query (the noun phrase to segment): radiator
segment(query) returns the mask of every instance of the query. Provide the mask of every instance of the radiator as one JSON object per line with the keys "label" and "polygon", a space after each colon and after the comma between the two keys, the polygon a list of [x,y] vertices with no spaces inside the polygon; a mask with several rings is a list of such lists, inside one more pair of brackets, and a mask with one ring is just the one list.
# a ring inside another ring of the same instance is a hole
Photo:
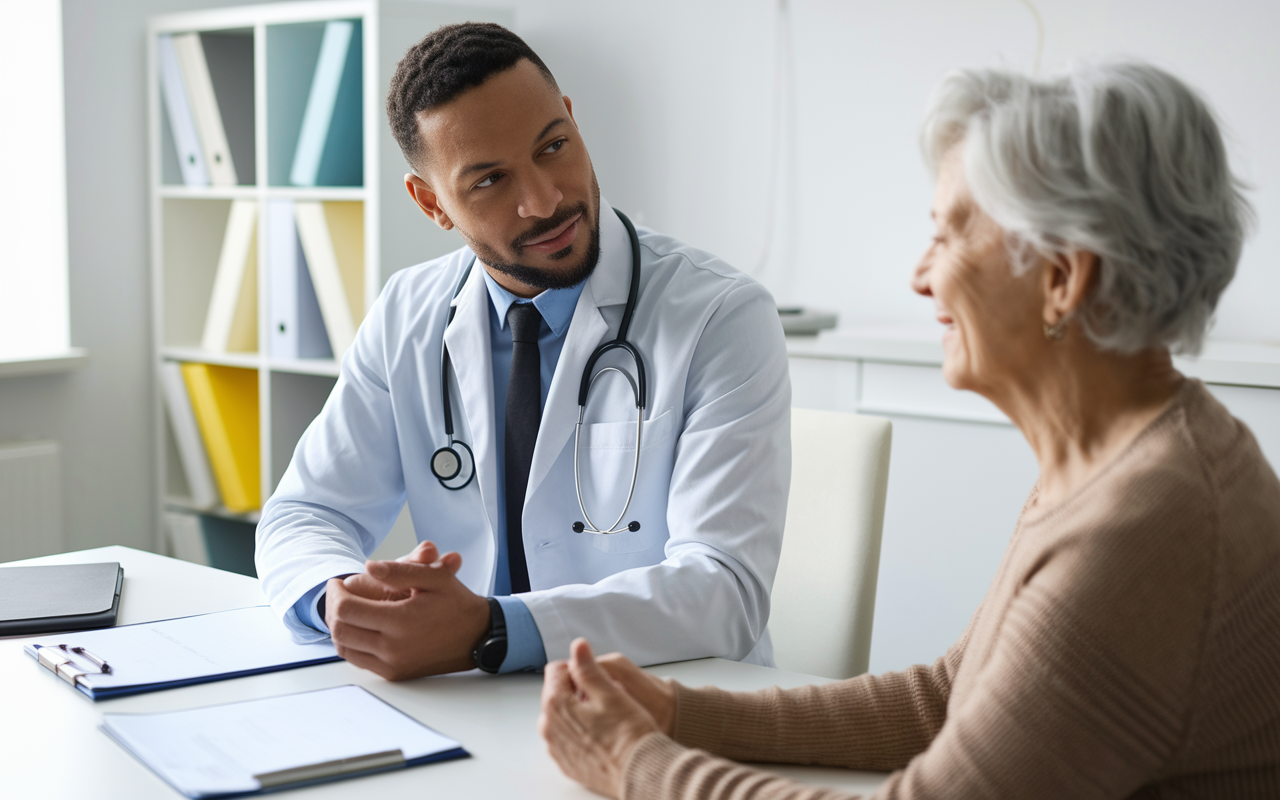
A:
{"label": "radiator", "polygon": [[62,552],[64,547],[61,511],[61,476],[59,447],[57,443],[44,441],[0,445],[0,562]]}

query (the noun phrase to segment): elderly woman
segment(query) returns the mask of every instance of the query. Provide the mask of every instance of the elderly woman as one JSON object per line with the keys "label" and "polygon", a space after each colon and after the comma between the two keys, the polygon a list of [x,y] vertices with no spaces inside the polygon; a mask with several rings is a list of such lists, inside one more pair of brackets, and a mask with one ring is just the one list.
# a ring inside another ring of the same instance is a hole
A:
{"label": "elderly woman", "polygon": [[1147,64],[1122,63],[1082,69],[1044,83],[998,71],[962,71],[945,78],[932,101],[924,131],[925,151],[937,179],[933,213],[937,234],[912,276],[912,289],[932,300],[944,333],[945,379],[994,401],[1023,432],[1038,460],[1039,476],[987,595],[958,642],[933,665],[802,689],[739,693],[690,688],[653,678],[618,656],[595,662],[585,641],[575,641],[572,660],[547,667],[540,730],[564,772],[601,794],[629,798],[827,798],[835,794],[797,784],[727,759],[894,770],[876,797],[1280,797],[1280,485],[1251,434],[1198,383],[1177,373],[1170,352],[1196,353],[1219,297],[1234,274],[1249,210],[1229,169],[1220,134],[1207,105],[1179,80]]}

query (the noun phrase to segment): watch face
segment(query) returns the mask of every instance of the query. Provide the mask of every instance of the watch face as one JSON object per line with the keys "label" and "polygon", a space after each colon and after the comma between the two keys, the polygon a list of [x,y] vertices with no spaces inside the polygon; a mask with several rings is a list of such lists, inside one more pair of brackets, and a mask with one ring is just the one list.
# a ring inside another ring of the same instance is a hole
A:
{"label": "watch face", "polygon": [[482,643],[476,652],[476,661],[479,668],[488,672],[497,672],[505,659],[507,651],[507,640],[505,636],[491,638]]}

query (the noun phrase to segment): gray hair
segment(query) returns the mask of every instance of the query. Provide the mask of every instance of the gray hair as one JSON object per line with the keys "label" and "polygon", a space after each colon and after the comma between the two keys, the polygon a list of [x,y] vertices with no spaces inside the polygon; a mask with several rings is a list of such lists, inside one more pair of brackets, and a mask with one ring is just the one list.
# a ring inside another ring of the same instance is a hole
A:
{"label": "gray hair", "polygon": [[1220,295],[1232,279],[1254,213],[1242,193],[1243,183],[1231,173],[1219,128],[1207,104],[1183,82],[1150,64],[1129,61],[1077,67],[1060,77],[1042,81],[1000,70],[959,70],[947,75],[933,93],[921,137],[926,160],[935,177],[947,152],[959,144],[965,176],[975,203],[1004,229],[1015,274],[1025,273],[1037,254],[1049,258],[1075,251],[1095,252],[1100,262],[1100,277],[1077,317],[1089,339],[1102,349],[1131,353],[1160,345],[1181,353],[1198,353]]}

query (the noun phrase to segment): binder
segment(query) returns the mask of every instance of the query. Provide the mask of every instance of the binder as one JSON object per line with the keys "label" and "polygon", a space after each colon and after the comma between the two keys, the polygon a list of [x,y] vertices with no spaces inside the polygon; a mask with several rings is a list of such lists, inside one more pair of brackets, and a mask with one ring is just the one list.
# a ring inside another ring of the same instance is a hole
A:
{"label": "binder", "polygon": [[218,496],[209,461],[198,427],[180,365],[174,362],[164,362],[160,370],[161,384],[172,430],[194,506],[201,508],[210,508],[217,504]]}
{"label": "binder", "polygon": [[257,244],[256,239],[257,203],[251,200],[236,200],[232,203],[215,275],[214,283],[202,338],[202,349],[216,353],[233,351],[252,352],[257,351]]}
{"label": "binder", "polygon": [[300,186],[331,185],[359,185],[363,182],[362,167],[363,155],[361,101],[361,76],[359,28],[356,22],[339,20],[326,23],[290,173],[290,183]]}
{"label": "binder", "polygon": [[295,218],[304,256],[315,291],[334,357],[340,360],[353,341],[358,323],[363,318],[363,204],[356,202],[331,202],[299,201],[294,203]]}
{"label": "binder", "polygon": [[345,686],[186,710],[138,714],[104,713],[102,730],[176,790],[189,798],[216,798],[287,789],[470,756],[457,741],[436,732],[357,685]]}
{"label": "binder", "polygon": [[210,178],[213,185],[236,185],[237,178],[199,33],[173,34],[172,41],[183,77],[183,81],[189,103],[192,110]]}
{"label": "binder", "polygon": [[256,183],[255,122],[255,57],[253,32],[245,30],[203,31],[199,36],[214,93],[218,115],[222,125],[238,185],[250,185]]}
{"label": "binder", "polygon": [[160,70],[161,88],[168,119],[176,147],[178,160],[184,184],[190,186],[205,186],[209,184],[209,178],[182,76],[171,35],[165,34],[158,37],[157,46],[157,56]]}
{"label": "binder", "polygon": [[269,353],[277,358],[332,358],[333,354],[298,235],[294,214],[293,202],[289,200],[270,200],[267,208],[268,261],[271,313],[269,331]]}
{"label": "binder", "polygon": [[184,363],[181,367],[193,411],[205,445],[216,482],[224,504],[229,511],[240,513],[256,510],[261,506],[261,480],[259,450],[259,417],[258,376],[256,370],[197,363]]}
{"label": "binder", "polygon": [[25,644],[24,651],[75,689],[94,701],[289,669],[340,660],[331,642],[297,644],[269,606],[255,606],[208,614],[37,638]]}
{"label": "binder", "polygon": [[118,562],[105,563],[16,567],[0,567],[0,637],[105,627],[115,625],[123,583],[123,571]]}

